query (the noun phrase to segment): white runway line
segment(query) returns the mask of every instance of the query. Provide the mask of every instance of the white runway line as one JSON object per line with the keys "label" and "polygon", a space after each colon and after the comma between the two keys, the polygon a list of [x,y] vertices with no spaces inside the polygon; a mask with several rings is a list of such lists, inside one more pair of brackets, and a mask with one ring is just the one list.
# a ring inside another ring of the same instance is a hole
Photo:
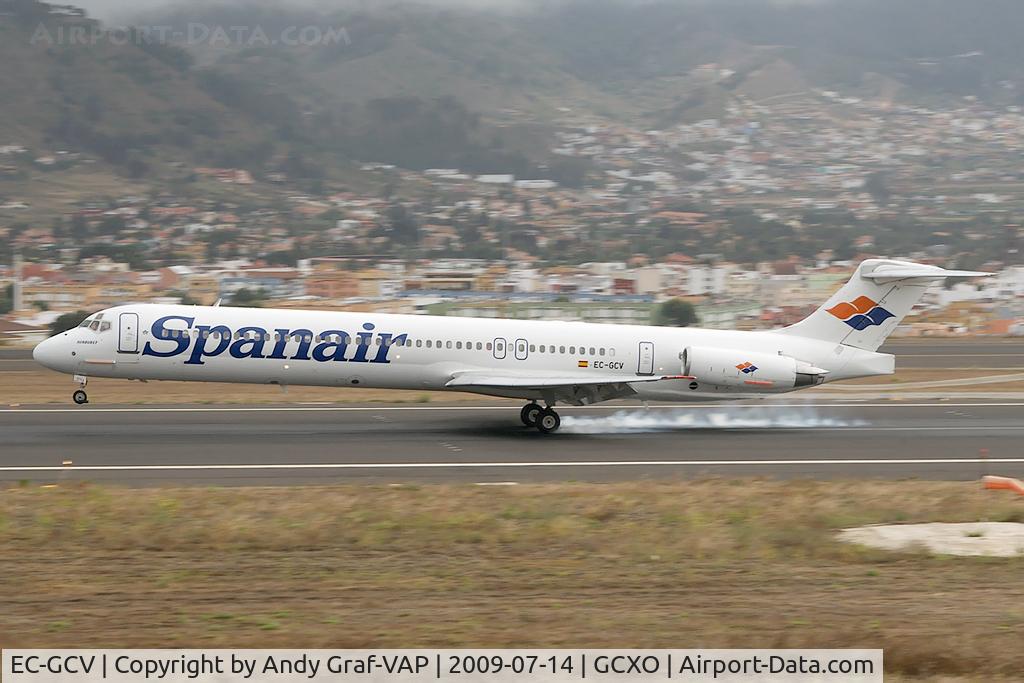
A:
{"label": "white runway line", "polygon": [[69,467],[59,466],[0,466],[0,472],[34,472],[177,471],[281,470],[369,470],[376,469],[529,468],[655,466],[701,467],[801,466],[818,465],[890,465],[1024,464],[1024,458],[974,458],[863,459],[765,460],[661,460],[492,462],[414,463],[351,463],[239,464],[155,465],[93,465]]}
{"label": "white runway line", "polygon": [[[460,405],[436,406],[273,406],[201,407],[51,408],[0,408],[0,415],[12,415],[38,413],[71,413],[80,414],[103,413],[208,413],[265,412],[394,412],[417,411],[509,411],[516,410],[516,404],[498,406]],[[976,402],[958,403],[944,402],[910,403],[891,401],[872,403],[856,402],[834,403],[779,403],[735,404],[725,401],[720,403],[679,403],[649,406],[649,410],[662,410],[721,409],[726,406],[731,409],[774,408],[857,408],[876,407],[880,408],[955,407],[1024,407],[1024,402]],[[558,406],[558,411],[591,410],[621,410],[634,407],[617,403],[616,405]]]}

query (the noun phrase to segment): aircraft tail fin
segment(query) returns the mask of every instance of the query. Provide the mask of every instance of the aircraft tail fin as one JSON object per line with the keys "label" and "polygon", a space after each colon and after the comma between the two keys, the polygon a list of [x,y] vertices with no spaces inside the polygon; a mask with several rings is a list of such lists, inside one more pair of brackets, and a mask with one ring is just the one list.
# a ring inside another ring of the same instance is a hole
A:
{"label": "aircraft tail fin", "polygon": [[791,326],[781,329],[778,333],[828,341],[874,352],[885,340],[919,300],[929,285],[948,277],[975,277],[992,275],[992,273],[948,270],[935,266],[885,259],[870,259],[862,262],[849,281],[824,304],[807,318]]}

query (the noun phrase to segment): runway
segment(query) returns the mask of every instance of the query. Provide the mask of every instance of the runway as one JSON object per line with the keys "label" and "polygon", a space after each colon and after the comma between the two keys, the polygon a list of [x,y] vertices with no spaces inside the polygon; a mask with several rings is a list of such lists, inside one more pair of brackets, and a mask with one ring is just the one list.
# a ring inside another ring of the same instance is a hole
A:
{"label": "runway", "polygon": [[58,483],[84,480],[133,485],[170,484],[247,485],[359,482],[385,483],[448,482],[513,485],[526,482],[651,480],[714,476],[737,477],[755,476],[825,478],[876,477],[969,480],[987,473],[1024,477],[1024,402],[826,403],[809,401],[741,406],[710,405],[651,407],[618,405],[563,409],[563,432],[548,437],[519,425],[517,407],[492,405],[310,406],[23,407],[0,410],[0,480],[8,482]]}
{"label": "runway", "polygon": [[[932,340],[916,340],[904,339],[889,342],[879,350],[885,353],[891,353],[897,356],[897,368],[962,368],[966,369],[983,368],[1000,370],[1024,367],[1024,340],[1008,339]],[[31,359],[31,349],[0,349],[0,371],[23,371],[40,367]]]}

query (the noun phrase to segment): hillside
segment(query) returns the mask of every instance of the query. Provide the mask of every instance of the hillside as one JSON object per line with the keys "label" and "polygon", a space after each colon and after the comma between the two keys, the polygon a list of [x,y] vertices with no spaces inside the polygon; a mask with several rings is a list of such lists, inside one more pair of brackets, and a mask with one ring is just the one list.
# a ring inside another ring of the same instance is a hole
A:
{"label": "hillside", "polygon": [[992,0],[981,14],[958,0],[931,0],[786,3],[746,0],[710,3],[655,1],[640,4],[616,0],[572,0],[538,4],[508,13],[410,3],[341,3],[325,10],[316,5],[283,7],[259,2],[178,5],[174,12],[149,15],[144,20],[184,28],[192,21],[209,26],[260,26],[272,37],[288,26],[344,27],[346,42],[302,47],[197,44],[191,48],[201,62],[237,74],[256,75],[300,100],[334,109],[387,97],[452,98],[469,109],[500,121],[527,119],[546,124],[563,118],[566,110],[611,120],[661,122],[668,111],[685,118],[713,115],[732,99],[754,100],[816,88],[912,101],[945,101],[966,95],[1002,102],[1019,100],[1022,51],[1014,28],[1024,22],[1024,6],[1009,0]]}
{"label": "hillside", "polygon": [[88,19],[48,14],[45,6],[34,2],[7,3],[8,14],[0,17],[0,62],[8,66],[0,71],[0,126],[7,142],[49,149],[67,149],[89,152],[133,175],[143,174],[152,162],[185,157],[217,164],[221,149],[259,146],[268,131],[241,118],[202,89],[190,71],[191,59],[178,48],[156,45],[116,44],[111,40],[83,38],[64,45],[61,40],[73,26],[88,36],[100,28]]}
{"label": "hillside", "polygon": [[[175,10],[139,18],[140,22],[186,29],[188,25],[258,27],[270,40],[224,44],[199,40],[183,47],[146,40],[111,41],[94,21],[53,11],[36,0],[0,0],[0,60],[13,67],[0,71],[0,124],[10,142],[93,153],[125,177],[159,176],[172,161],[263,170],[282,168],[295,177],[325,177],[356,162],[377,161],[412,168],[457,167],[474,172],[507,171],[527,176],[558,162],[549,155],[554,128],[566,121],[622,122],[641,129],[722,116],[727,106],[826,89],[902,102],[954,102],[967,95],[1004,104],[1019,103],[1023,91],[1019,66],[1024,56],[1014,29],[1024,18],[1024,8],[1010,0],[992,0],[981,14],[954,0],[795,4],[735,0],[719,3],[569,1],[505,13],[404,3],[344,3],[331,7],[256,3],[177,5]],[[272,40],[291,25],[344,30],[344,40],[322,44],[281,45]],[[99,38],[71,46],[50,38],[71,25]]]}

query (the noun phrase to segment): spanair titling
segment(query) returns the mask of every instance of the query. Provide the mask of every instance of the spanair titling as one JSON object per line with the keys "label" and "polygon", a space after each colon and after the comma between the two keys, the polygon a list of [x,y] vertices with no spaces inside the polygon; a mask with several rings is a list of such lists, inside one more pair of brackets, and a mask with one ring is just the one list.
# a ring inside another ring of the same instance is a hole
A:
{"label": "spanair titling", "polygon": [[874,259],[862,262],[848,283],[809,317],[792,326],[773,331],[748,332],[580,323],[146,304],[116,306],[89,316],[80,326],[45,340],[32,352],[37,363],[74,376],[80,387],[72,395],[76,404],[88,403],[85,387],[89,377],[291,385],[459,391],[529,400],[520,413],[523,423],[549,434],[560,427],[556,404],[585,405],[613,399],[678,401],[743,399],[792,391],[838,380],[893,373],[894,356],[876,351],[932,283],[947,278],[989,275],[892,260]]}

